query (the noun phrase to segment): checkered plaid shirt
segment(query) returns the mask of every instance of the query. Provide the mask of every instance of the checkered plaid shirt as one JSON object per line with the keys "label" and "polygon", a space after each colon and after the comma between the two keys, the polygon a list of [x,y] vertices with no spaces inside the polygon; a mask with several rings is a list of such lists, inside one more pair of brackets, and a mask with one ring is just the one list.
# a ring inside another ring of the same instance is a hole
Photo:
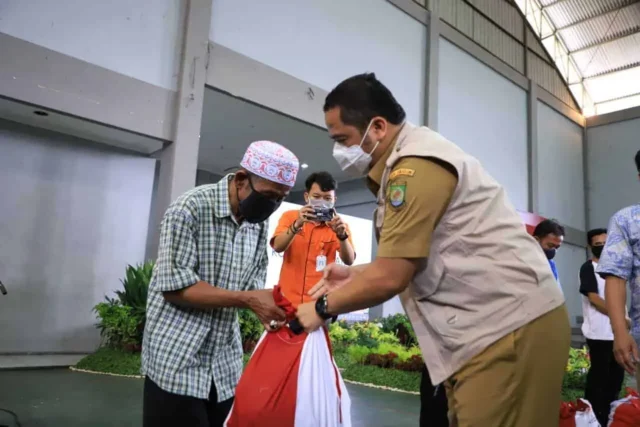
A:
{"label": "checkered plaid shirt", "polygon": [[167,302],[163,297],[163,292],[179,290],[192,285],[201,280],[218,287],[234,291],[259,289],[264,287],[267,269],[267,222],[252,224],[244,222],[239,226],[232,214],[228,198],[229,175],[217,183],[198,187],[184,194],[171,205],[165,214],[161,227],[159,254],[149,289],[142,355],[142,372],[161,388],[170,393],[208,399],[212,380],[215,384],[219,403],[234,396],[236,386],[242,371],[242,346],[236,307],[205,310],[179,307]]}

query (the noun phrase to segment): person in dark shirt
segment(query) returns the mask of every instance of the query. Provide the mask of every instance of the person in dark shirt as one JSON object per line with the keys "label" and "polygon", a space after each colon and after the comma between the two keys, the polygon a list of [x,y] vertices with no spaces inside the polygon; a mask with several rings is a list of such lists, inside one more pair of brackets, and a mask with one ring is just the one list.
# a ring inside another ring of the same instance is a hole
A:
{"label": "person in dark shirt", "polygon": [[561,290],[561,286],[558,272],[554,258],[558,250],[561,246],[564,240],[565,231],[564,227],[554,220],[550,219],[546,219],[539,223],[534,230],[533,235],[538,242],[549,262],[550,267]]}
{"label": "person in dark shirt", "polygon": [[613,352],[613,334],[605,302],[605,280],[594,273],[607,238],[607,229],[599,228],[587,232],[588,244],[593,255],[592,259],[585,262],[580,269],[580,291],[582,295],[583,317],[582,331],[587,341],[591,364],[586,380],[585,399],[589,401],[599,422],[603,426],[607,424],[610,405],[618,396],[624,379],[624,369],[616,362]]}

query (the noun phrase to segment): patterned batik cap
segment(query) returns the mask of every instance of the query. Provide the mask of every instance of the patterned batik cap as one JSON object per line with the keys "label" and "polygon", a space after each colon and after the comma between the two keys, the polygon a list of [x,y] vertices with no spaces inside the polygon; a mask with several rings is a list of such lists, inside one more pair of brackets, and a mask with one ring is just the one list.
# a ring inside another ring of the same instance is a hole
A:
{"label": "patterned batik cap", "polygon": [[290,187],[294,186],[299,168],[299,162],[297,157],[289,150],[283,146],[277,143],[269,141],[257,141],[250,144],[243,157],[240,166],[250,172],[267,180],[285,185]]}

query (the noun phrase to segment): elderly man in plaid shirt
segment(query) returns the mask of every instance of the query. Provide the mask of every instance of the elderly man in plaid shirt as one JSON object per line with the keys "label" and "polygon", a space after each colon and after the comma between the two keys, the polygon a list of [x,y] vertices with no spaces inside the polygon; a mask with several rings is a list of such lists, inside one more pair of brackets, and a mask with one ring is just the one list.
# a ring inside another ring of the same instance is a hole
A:
{"label": "elderly man in plaid shirt", "polygon": [[145,376],[143,414],[144,427],[168,426],[193,427],[222,426],[232,405],[236,385],[242,372],[242,349],[237,312],[238,307],[252,309],[267,327],[275,330],[284,318],[284,312],[275,305],[271,291],[264,289],[268,261],[267,252],[267,220],[294,185],[299,166],[298,159],[287,149],[273,142],[259,141],[251,144],[243,157],[240,171],[225,177],[217,183],[198,187],[184,194],[169,207],[162,222],[159,253],[155,270],[150,284],[142,356],[142,371]]}

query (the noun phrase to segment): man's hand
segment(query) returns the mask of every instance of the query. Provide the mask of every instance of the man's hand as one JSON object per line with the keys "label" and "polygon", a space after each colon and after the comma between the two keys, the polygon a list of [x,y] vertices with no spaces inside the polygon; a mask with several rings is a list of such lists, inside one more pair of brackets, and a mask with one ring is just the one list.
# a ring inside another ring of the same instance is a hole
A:
{"label": "man's hand", "polygon": [[318,315],[315,309],[315,301],[302,304],[298,307],[296,315],[300,325],[304,328],[306,332],[312,332],[316,330],[321,327],[324,323],[323,319]]}
{"label": "man's hand", "polygon": [[298,217],[293,224],[296,229],[300,229],[305,223],[315,220],[316,216],[315,215],[315,211],[313,207],[308,205],[305,205],[299,210]]}
{"label": "man's hand", "polygon": [[[247,307],[255,313],[268,331],[274,331],[281,327],[285,320],[285,312],[275,304],[272,290],[257,290],[255,291],[247,291]],[[271,326],[275,324],[275,328]]]}
{"label": "man's hand", "polygon": [[637,345],[635,341],[628,331],[615,336],[614,341],[614,355],[617,362],[621,366],[630,374],[635,374],[637,362],[640,362]]}
{"label": "man's hand", "polygon": [[341,287],[350,281],[352,277],[353,271],[351,267],[341,265],[333,263],[326,267],[323,272],[323,278],[314,286],[310,289],[308,293],[314,300]]}
{"label": "man's hand", "polygon": [[333,218],[328,224],[335,234],[339,237],[345,236],[347,232],[346,225],[343,221],[339,215],[335,214]]}

